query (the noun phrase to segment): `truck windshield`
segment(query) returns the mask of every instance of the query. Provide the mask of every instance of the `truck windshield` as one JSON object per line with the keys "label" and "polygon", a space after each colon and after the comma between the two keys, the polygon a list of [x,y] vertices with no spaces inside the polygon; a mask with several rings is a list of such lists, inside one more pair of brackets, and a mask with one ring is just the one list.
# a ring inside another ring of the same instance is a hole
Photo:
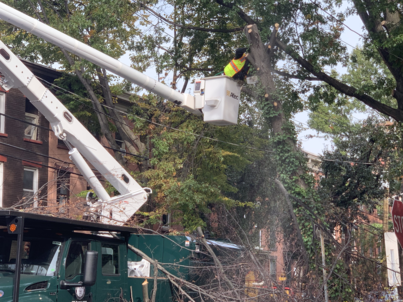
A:
{"label": "truck windshield", "polygon": [[[23,249],[21,263],[22,261],[21,270],[21,274],[26,274],[46,276],[56,276],[57,262],[61,246],[61,242],[46,238],[24,238]],[[7,272],[13,273],[15,271],[15,267],[17,254],[17,241],[7,237],[0,237],[0,273]]]}

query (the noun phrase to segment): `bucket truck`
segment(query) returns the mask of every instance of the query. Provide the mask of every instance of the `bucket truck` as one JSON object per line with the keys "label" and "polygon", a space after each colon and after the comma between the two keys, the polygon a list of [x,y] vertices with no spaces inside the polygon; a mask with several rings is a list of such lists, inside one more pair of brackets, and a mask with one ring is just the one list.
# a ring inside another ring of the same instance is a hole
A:
{"label": "bucket truck", "polygon": [[[62,301],[142,301],[141,283],[145,278],[159,283],[157,300],[162,302],[175,300],[167,277],[153,277],[150,263],[141,259],[128,249],[129,244],[142,248],[145,253],[161,262],[180,263],[185,267],[189,267],[189,260],[196,248],[186,237],[176,236],[169,239],[158,236],[136,235],[134,229],[121,226],[146,202],[151,189],[141,187],[121,165],[104,148],[57,98],[46,88],[5,44],[0,41],[0,71],[3,76],[1,86],[7,90],[14,88],[19,89],[48,120],[55,135],[67,145],[70,157],[95,192],[99,199],[93,209],[103,224],[90,223],[25,213],[0,210],[0,267],[0,301]],[[0,2],[0,18],[96,64],[166,99],[174,102],[190,112],[204,116],[204,121],[217,125],[229,125],[237,123],[240,92],[240,87],[230,78],[223,76],[195,80],[194,96],[180,93],[96,50]],[[87,161],[105,177],[119,192],[119,196],[110,197],[89,166]],[[115,240],[98,234],[104,231],[117,233]],[[154,250],[158,250],[158,256],[154,255]]]}
{"label": "bucket truck", "polygon": [[66,50],[97,65],[106,69],[115,74],[160,96],[181,106],[190,112],[199,115],[203,114],[204,121],[217,125],[228,125],[237,124],[240,94],[240,86],[232,78],[225,76],[211,77],[196,80],[194,89],[195,97],[185,93],[183,94],[153,79],[107,55],[59,31],[0,2],[0,19],[8,22],[24,30]]}
{"label": "bucket truck", "polygon": [[[104,148],[52,93],[46,88],[5,44],[0,41],[0,71],[3,76],[1,86],[7,90],[14,88],[18,88],[48,120],[56,136],[66,142],[71,159],[94,190],[99,198],[94,209],[103,224],[83,221],[78,221],[15,211],[0,210],[0,302],[29,302],[33,301],[56,302],[91,301],[142,301],[144,292],[151,296],[154,283],[158,282],[157,301],[164,302],[176,301],[175,293],[166,275],[153,275],[150,262],[134,253],[130,248],[131,245],[141,249],[145,255],[162,263],[174,263],[189,267],[191,259],[196,251],[194,242],[184,236],[173,236],[169,238],[157,235],[143,234],[139,235],[136,229],[122,226],[146,201],[151,189],[141,187],[119,163]],[[122,194],[111,198],[85,160],[82,155]],[[169,272],[187,279],[189,269],[182,269],[178,272],[175,268]],[[151,285],[144,289],[142,284],[145,278]]]}
{"label": "bucket truck", "polygon": [[[0,70],[4,77],[2,85],[5,89],[18,88],[44,116],[50,123],[54,134],[68,146],[71,159],[86,179],[100,200],[94,206],[100,214],[101,222],[113,224],[122,224],[134,214],[146,201],[151,189],[147,188],[143,189],[98,142],[73,115],[32,73],[11,51],[4,43],[0,41]],[[0,2],[0,18],[96,64],[158,95],[176,103],[194,114],[203,114],[206,122],[218,125],[237,124],[240,93],[240,86],[229,77],[221,76],[196,80],[194,89],[195,95],[183,94],[123,64],[117,60],[46,25]],[[111,198],[84,159],[83,156],[122,194]]]}

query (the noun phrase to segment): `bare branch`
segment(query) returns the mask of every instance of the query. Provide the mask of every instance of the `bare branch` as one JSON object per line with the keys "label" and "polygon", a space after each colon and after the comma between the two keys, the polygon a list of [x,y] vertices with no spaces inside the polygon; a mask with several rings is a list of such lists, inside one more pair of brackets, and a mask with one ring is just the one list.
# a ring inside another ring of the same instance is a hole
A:
{"label": "bare branch", "polygon": [[158,13],[153,10],[145,5],[141,3],[140,2],[140,6],[144,8],[154,14],[154,15],[167,23],[181,28],[193,30],[208,32],[219,32],[224,33],[235,32],[239,32],[243,30],[243,27],[240,27],[232,29],[213,29],[190,26],[187,26],[176,23],[166,18],[165,18]]}
{"label": "bare branch", "polygon": [[403,121],[403,113],[401,110],[395,109],[380,102],[374,99],[368,95],[359,93],[356,88],[350,86],[345,84],[321,71],[319,71],[310,63],[295,52],[289,47],[277,39],[277,45],[286,53],[292,57],[292,59],[298,63],[308,71],[314,75],[320,80],[325,82],[339,91],[349,96],[354,97],[365,104],[372,108],[393,118],[398,121]]}
{"label": "bare branch", "polygon": [[301,80],[318,81],[322,81],[318,78],[314,77],[303,77],[303,78],[296,76],[298,75],[294,75],[281,71],[277,70],[273,70],[273,72],[279,75],[289,78],[297,79]]}

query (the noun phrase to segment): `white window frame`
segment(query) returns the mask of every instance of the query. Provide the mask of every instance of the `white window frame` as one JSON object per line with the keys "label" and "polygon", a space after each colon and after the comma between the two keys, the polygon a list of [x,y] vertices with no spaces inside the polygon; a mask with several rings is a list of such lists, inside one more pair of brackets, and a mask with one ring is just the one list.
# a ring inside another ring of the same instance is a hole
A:
{"label": "white window frame", "polygon": [[26,170],[27,171],[31,171],[34,172],[33,179],[33,190],[31,190],[23,188],[23,191],[33,193],[34,197],[34,207],[38,207],[38,198],[34,195],[37,193],[38,189],[39,172],[38,169],[24,166],[24,174]]}
{"label": "white window frame", "polygon": [[[2,92],[0,92],[0,113],[5,114],[5,106],[6,94]],[[0,133],[5,133],[5,117],[4,115],[0,115]]]}
{"label": "white window frame", "polygon": [[[26,130],[28,126],[34,127],[35,126],[33,126],[29,124],[25,124],[27,125],[24,131],[24,138],[30,139],[33,140],[38,140],[38,127],[35,127],[36,128],[32,130],[30,136],[26,134]],[[32,123],[38,125],[39,121],[39,115],[34,114],[26,112],[25,113],[25,117],[33,118]]]}
{"label": "white window frame", "polygon": [[3,178],[4,172],[3,172],[4,170],[4,163],[2,162],[0,162],[0,208],[4,207],[3,206],[3,197],[4,177]]}

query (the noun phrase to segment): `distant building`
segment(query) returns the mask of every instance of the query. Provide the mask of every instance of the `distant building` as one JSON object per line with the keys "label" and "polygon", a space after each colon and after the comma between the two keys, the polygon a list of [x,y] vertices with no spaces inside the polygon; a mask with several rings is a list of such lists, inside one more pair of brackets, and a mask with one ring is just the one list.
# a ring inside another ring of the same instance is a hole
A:
{"label": "distant building", "polygon": [[[0,207],[7,208],[17,204],[28,206],[46,205],[46,199],[42,200],[38,198],[36,193],[40,192],[39,196],[46,196],[47,192],[48,172],[47,174],[49,147],[49,123],[43,116],[28,100],[19,90],[13,88],[9,91],[0,88],[0,132]],[[25,61],[26,66],[36,75],[50,82],[61,75],[58,71]]]}

